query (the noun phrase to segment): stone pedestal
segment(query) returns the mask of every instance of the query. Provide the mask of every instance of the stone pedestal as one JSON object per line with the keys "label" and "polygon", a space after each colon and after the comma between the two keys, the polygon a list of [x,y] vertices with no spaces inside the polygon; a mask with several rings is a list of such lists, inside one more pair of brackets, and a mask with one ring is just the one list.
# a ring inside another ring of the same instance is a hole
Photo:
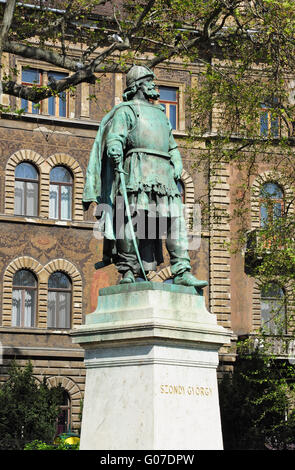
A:
{"label": "stone pedestal", "polygon": [[206,310],[203,296],[198,294],[194,288],[158,283],[143,282],[134,284],[113,286],[101,290],[96,311],[86,316],[86,324],[72,331],[73,341],[85,349],[86,385],[83,412],[80,449],[120,450],[219,450],[223,448],[216,372],[219,348],[230,341],[231,332],[217,325],[216,318]]}

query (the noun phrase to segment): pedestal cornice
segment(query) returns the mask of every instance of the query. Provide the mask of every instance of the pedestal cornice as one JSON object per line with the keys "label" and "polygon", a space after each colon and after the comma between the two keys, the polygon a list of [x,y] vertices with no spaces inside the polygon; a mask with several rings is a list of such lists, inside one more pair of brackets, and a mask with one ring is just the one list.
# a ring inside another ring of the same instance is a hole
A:
{"label": "pedestal cornice", "polygon": [[117,342],[120,346],[124,343],[139,343],[172,342],[185,344],[194,342],[205,347],[209,343],[219,349],[221,345],[230,343],[231,332],[218,325],[215,315],[210,314],[205,307],[204,297],[197,292],[195,288],[159,283],[141,282],[137,283],[113,286],[101,289],[96,310],[86,316],[86,324],[75,329],[71,333],[74,343],[78,343],[85,349],[96,347],[106,347]]}

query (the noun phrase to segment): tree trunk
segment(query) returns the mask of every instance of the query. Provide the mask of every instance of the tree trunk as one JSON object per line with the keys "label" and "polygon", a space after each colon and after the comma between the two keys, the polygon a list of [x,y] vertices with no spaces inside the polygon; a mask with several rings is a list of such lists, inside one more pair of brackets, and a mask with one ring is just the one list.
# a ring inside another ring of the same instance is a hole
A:
{"label": "tree trunk", "polygon": [[2,56],[3,46],[6,40],[11,24],[16,4],[16,0],[7,0],[6,3],[3,18],[1,25],[0,34],[0,106],[2,102],[2,92],[3,88],[2,83]]}

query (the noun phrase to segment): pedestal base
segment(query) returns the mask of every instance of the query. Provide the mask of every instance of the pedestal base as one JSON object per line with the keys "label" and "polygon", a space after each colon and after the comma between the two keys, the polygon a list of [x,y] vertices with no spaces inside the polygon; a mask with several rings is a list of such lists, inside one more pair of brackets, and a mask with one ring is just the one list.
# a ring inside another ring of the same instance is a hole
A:
{"label": "pedestal base", "polygon": [[203,298],[192,288],[156,283],[145,282],[130,285],[116,286],[101,290],[96,311],[87,316],[87,324],[72,332],[74,342],[85,348],[86,381],[80,449],[135,450],[167,450],[188,449],[192,450],[222,449],[222,439],[216,371],[220,346],[230,341],[231,332],[217,325],[215,317],[206,310]]}

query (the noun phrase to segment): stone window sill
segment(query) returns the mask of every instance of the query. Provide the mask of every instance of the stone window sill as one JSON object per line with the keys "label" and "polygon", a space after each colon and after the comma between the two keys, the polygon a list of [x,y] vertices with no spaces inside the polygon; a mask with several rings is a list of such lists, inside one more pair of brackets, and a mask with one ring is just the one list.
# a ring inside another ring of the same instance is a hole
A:
{"label": "stone window sill", "polygon": [[4,222],[23,223],[37,225],[45,225],[65,227],[76,227],[81,228],[92,229],[96,221],[90,221],[68,220],[58,220],[39,217],[22,216],[16,215],[0,214],[0,221]]}

